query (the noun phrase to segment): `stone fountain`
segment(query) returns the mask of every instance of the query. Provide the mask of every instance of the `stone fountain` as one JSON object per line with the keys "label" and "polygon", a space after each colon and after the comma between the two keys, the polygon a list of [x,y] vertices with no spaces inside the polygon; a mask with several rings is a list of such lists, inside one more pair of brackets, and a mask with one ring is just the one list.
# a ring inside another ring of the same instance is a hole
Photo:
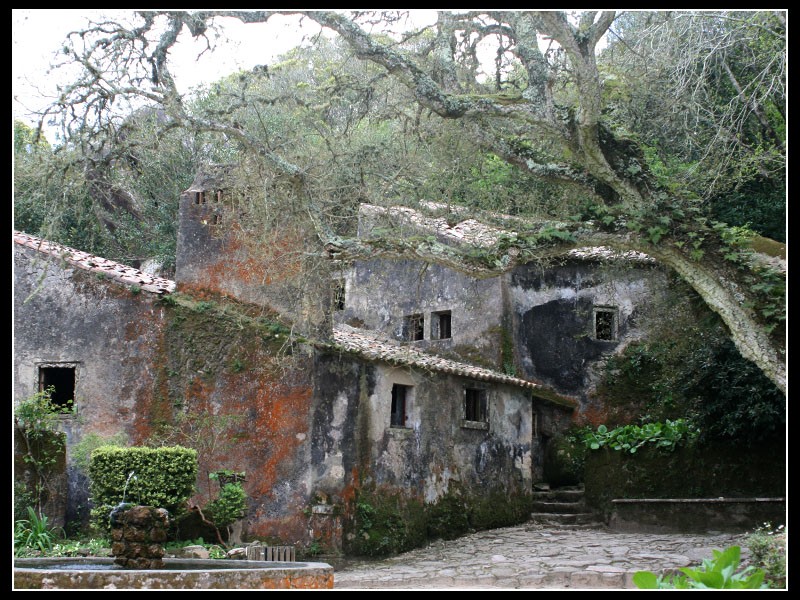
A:
{"label": "stone fountain", "polygon": [[333,567],[325,563],[200,559],[176,559],[164,558],[165,552],[163,544],[167,540],[168,512],[160,508],[122,504],[111,512],[113,558],[40,558],[16,559],[14,565],[14,589],[258,589],[333,589],[334,576]]}

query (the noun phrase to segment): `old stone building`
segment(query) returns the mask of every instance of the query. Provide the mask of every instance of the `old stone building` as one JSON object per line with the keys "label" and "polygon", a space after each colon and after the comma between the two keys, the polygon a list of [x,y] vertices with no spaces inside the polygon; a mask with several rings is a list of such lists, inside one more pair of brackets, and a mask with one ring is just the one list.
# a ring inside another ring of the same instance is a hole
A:
{"label": "old stone building", "polygon": [[[443,267],[406,261],[368,261],[332,266],[323,280],[312,283],[318,297],[272,271],[267,276],[258,256],[221,222],[235,215],[218,188],[200,179],[182,195],[175,282],[148,276],[134,269],[16,232],[14,239],[14,398],[17,403],[48,384],[56,387],[59,398],[75,398],[76,415],[62,418],[68,441],[69,498],[60,521],[84,519],[90,502],[86,474],[75,466],[75,457],[88,442],[123,435],[129,444],[190,443],[199,450],[200,475],[195,503],[206,501],[217,491],[208,474],[225,468],[245,473],[250,509],[243,523],[243,536],[307,547],[316,543],[335,551],[358,551],[370,534],[357,519],[365,498],[389,498],[399,507],[419,506],[421,511],[456,500],[466,515],[502,511],[498,503],[524,511],[534,483],[544,481],[543,445],[577,416],[591,409],[590,390],[603,360],[646,332],[647,311],[664,286],[663,273],[646,257],[573,252],[557,264],[521,266],[501,277],[479,280]],[[360,216],[363,235],[381,219],[404,223],[457,243],[477,244],[497,232],[474,221],[454,224],[413,211],[394,212],[363,205]],[[474,524],[499,522],[475,517]]]}

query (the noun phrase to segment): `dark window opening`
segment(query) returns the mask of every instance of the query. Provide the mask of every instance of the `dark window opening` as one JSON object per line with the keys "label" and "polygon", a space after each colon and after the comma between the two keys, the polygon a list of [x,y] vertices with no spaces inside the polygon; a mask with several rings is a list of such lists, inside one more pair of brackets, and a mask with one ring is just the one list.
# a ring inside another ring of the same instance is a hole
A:
{"label": "dark window opening", "polygon": [[424,316],[421,314],[416,314],[405,317],[404,328],[404,339],[411,341],[424,340]]}
{"label": "dark window opening", "polygon": [[40,367],[38,386],[40,393],[52,388],[50,398],[52,403],[60,408],[73,408],[75,385],[75,367]]}
{"label": "dark window opening", "polygon": [[481,422],[487,422],[487,414],[486,391],[481,389],[467,388],[465,390],[464,418],[468,421]]}
{"label": "dark window opening", "polygon": [[222,221],[222,216],[219,214],[214,214],[212,218],[212,224],[215,225],[220,225]]}
{"label": "dark window opening", "polygon": [[195,195],[195,204],[198,205],[204,204],[206,203],[206,199],[205,192],[200,191],[202,192],[196,192]]}
{"label": "dark window opening", "polygon": [[450,339],[452,334],[451,329],[451,311],[443,311],[441,312],[433,313],[432,324],[434,331],[432,331],[432,337],[435,339]]}
{"label": "dark window opening", "polygon": [[391,412],[390,425],[393,427],[406,427],[406,421],[407,399],[409,386],[394,384],[392,388],[392,395]]}
{"label": "dark window opening", "polygon": [[609,310],[595,309],[595,339],[610,341],[616,339],[615,315],[615,311]]}
{"label": "dark window opening", "polygon": [[342,281],[340,281],[335,284],[333,294],[333,305],[335,310],[340,311],[345,309],[345,283]]}

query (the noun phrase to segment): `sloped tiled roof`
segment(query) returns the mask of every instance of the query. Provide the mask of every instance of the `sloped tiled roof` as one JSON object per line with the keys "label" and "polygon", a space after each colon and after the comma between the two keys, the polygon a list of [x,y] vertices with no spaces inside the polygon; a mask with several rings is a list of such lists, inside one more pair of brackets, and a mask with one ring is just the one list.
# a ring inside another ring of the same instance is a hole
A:
{"label": "sloped tiled roof", "polygon": [[62,260],[79,268],[94,272],[103,274],[110,279],[129,285],[139,286],[143,291],[159,294],[172,293],[175,289],[176,285],[174,281],[158,277],[151,276],[137,269],[106,259],[20,232],[14,230],[14,242]]}
{"label": "sloped tiled roof", "polygon": [[456,375],[475,380],[506,384],[540,392],[559,404],[574,406],[574,400],[558,396],[540,383],[507,375],[497,371],[444,358],[421,350],[412,346],[385,339],[378,334],[368,330],[357,329],[347,325],[341,324],[335,326],[333,334],[334,343],[343,349],[368,359],[403,366]]}

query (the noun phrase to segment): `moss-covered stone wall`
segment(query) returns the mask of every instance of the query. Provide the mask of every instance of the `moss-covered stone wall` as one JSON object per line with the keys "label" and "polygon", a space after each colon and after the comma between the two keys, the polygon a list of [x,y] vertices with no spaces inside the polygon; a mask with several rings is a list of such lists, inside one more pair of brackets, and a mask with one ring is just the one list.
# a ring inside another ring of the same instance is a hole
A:
{"label": "moss-covered stone wall", "polygon": [[678,447],[673,451],[665,451],[652,447],[643,447],[634,455],[606,448],[587,452],[584,477],[586,503],[608,518],[613,508],[611,501],[616,498],[709,498],[786,497],[786,462],[784,439],[776,439],[766,444],[751,448],[723,443],[690,444]]}

